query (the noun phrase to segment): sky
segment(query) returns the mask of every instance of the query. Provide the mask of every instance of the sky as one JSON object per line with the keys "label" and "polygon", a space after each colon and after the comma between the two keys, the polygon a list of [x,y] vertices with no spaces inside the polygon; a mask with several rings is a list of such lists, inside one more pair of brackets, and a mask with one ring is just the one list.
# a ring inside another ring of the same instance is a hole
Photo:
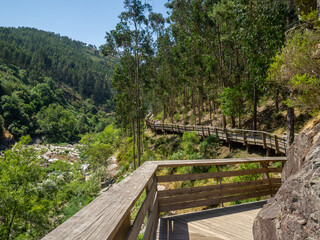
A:
{"label": "sky", "polygon": [[[105,43],[104,37],[106,32],[114,29],[119,20],[118,17],[123,10],[123,0],[0,0],[0,26],[7,27],[30,27],[51,32],[58,33],[62,36],[66,36],[85,43],[99,46]],[[142,0],[152,5],[154,12],[162,13],[165,17],[167,9],[163,6],[168,0]]]}

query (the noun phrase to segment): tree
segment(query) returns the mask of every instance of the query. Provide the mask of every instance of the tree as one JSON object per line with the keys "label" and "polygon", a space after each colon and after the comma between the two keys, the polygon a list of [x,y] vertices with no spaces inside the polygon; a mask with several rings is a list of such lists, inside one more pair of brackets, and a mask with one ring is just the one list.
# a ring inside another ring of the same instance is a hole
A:
{"label": "tree", "polygon": [[66,109],[62,106],[54,103],[48,106],[48,108],[42,108],[40,112],[37,115],[37,122],[39,126],[37,133],[43,135],[48,141],[61,142],[66,142],[75,141],[78,137],[78,130],[76,124],[76,119],[74,115],[70,111]]}
{"label": "tree", "polygon": [[[236,116],[239,119],[238,123],[238,128],[240,128],[241,122],[241,117],[245,112],[245,107],[243,103],[244,102],[243,97],[242,91],[244,90],[239,87],[235,88],[224,88],[220,96],[221,108],[223,114],[227,116],[231,116],[233,120]],[[235,123],[233,122],[232,121],[232,125],[233,129],[235,127]]]}
{"label": "tree", "polygon": [[[138,166],[140,166],[141,149],[142,145],[141,138],[142,120],[144,119],[143,112],[141,88],[142,88],[141,69],[140,69],[145,57],[150,49],[150,36],[148,33],[148,19],[145,14],[151,11],[151,7],[149,4],[143,3],[139,0],[124,0],[124,8],[127,10],[119,15],[120,21],[117,25],[116,28],[106,35],[106,43],[103,49],[104,55],[112,55],[127,59],[126,64],[131,65],[135,71],[133,75],[125,73],[132,81],[133,98],[131,100],[134,107],[134,115],[132,112],[133,126],[133,133],[136,137]],[[126,111],[120,114],[128,114]]]}
{"label": "tree", "polygon": [[11,150],[6,151],[0,158],[0,192],[1,196],[0,201],[0,239],[15,239],[21,237],[33,239],[40,237],[50,229],[50,221],[48,217],[52,203],[50,198],[41,197],[44,193],[44,188],[41,187],[45,179],[40,165],[40,161],[33,149],[24,146],[30,139],[30,137],[26,137]]}

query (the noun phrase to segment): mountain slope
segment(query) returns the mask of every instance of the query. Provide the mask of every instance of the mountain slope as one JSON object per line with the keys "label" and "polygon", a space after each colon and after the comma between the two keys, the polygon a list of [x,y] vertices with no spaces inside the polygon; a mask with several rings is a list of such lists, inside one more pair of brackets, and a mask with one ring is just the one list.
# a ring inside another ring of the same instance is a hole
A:
{"label": "mountain slope", "polygon": [[79,93],[84,98],[92,98],[96,104],[102,104],[111,97],[110,88],[110,84],[106,78],[106,74],[111,75],[112,73],[113,60],[102,56],[99,51],[81,42],[72,40],[69,38],[60,35],[31,28],[8,28],[0,27],[0,49],[2,49],[0,53],[0,63],[12,64],[30,71],[31,76],[31,80],[35,80],[43,75],[50,77],[57,83],[63,83],[69,86]]}

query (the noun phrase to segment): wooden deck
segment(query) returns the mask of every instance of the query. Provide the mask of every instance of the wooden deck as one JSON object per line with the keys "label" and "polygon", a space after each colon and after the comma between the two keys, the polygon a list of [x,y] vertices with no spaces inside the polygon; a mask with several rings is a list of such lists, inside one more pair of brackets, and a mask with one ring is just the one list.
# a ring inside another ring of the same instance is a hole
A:
{"label": "wooden deck", "polygon": [[[144,220],[148,219],[143,239],[154,240],[156,236],[160,213],[189,208],[210,206],[257,197],[274,195],[281,185],[280,173],[287,158],[281,157],[266,157],[264,158],[184,160],[148,161],[120,182],[99,196],[93,201],[69,219],[47,235],[42,239],[49,240],[66,239],[119,240],[136,240],[142,229]],[[215,214],[217,221],[215,225],[231,230],[230,225],[241,227],[238,232],[247,232],[242,229],[241,224],[247,225],[247,229],[251,229],[252,223],[244,222],[255,217],[246,216],[247,220],[237,217],[236,213],[248,214],[243,206],[235,212],[235,207],[209,211],[202,213],[184,215],[185,220],[177,221],[181,217],[169,218],[176,220],[169,226],[176,226],[163,235],[175,234],[177,229],[187,230],[181,239],[218,239],[223,239],[220,232],[214,231],[217,237],[213,238],[210,232],[215,221],[210,219],[210,223],[199,223],[194,220],[208,219],[211,212]],[[175,174],[168,172],[163,175],[158,175],[157,169],[178,167],[182,166],[216,166],[217,171],[185,174]],[[165,189],[158,189],[158,184],[173,182],[193,181],[200,179],[215,179],[210,185]],[[131,211],[142,193],[146,193],[144,199],[134,220],[131,219]],[[234,170],[233,165],[255,163],[253,169],[239,170]],[[251,176],[249,175],[260,176],[254,180],[240,179],[236,181],[232,181],[239,176]],[[217,217],[223,215],[230,218],[224,222]],[[167,225],[168,221],[163,223],[163,219],[161,219],[160,229]],[[195,231],[201,224],[200,232]],[[168,239],[179,239],[174,236]],[[228,166],[227,171],[222,168]],[[228,181],[224,182],[225,177]]]}
{"label": "wooden deck", "polygon": [[168,217],[160,218],[157,234],[157,239],[160,240],[231,240],[248,240],[253,239],[252,228],[254,219],[265,203],[267,201],[260,201],[258,202],[238,205],[234,206],[215,209],[199,212]]}

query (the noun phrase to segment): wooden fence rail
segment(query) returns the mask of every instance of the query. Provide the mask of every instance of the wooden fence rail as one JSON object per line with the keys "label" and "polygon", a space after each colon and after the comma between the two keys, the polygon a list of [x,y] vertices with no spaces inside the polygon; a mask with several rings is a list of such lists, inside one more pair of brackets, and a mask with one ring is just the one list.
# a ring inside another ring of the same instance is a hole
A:
{"label": "wooden fence rail", "polygon": [[[263,158],[243,159],[186,160],[160,161],[152,161],[146,162],[134,172],[119,183],[115,185],[105,192],[84,208],[43,238],[47,239],[136,239],[141,231],[145,217],[147,219],[147,224],[144,233],[144,239],[155,239],[156,232],[159,218],[159,213],[175,210],[203,206],[210,206],[222,203],[275,194],[281,185],[280,173],[286,158],[282,157],[267,157]],[[210,166],[210,170],[214,165],[218,171],[210,172],[201,172],[190,174],[179,174],[161,176],[157,175],[159,169],[168,167],[173,168],[183,166]],[[199,180],[200,179],[215,179],[211,185],[184,188],[174,189],[158,190],[158,184],[162,182],[189,181]],[[134,220],[131,221],[130,214],[135,204],[144,191],[146,196]],[[233,164],[255,163],[252,169],[240,170],[226,170],[231,169]],[[251,176],[255,176],[254,180],[248,180]],[[247,176],[244,178],[234,178],[240,176]]]}
{"label": "wooden fence rail", "polygon": [[274,149],[276,154],[286,154],[286,137],[282,135],[278,135],[262,131],[251,130],[239,129],[230,129],[222,128],[211,126],[187,125],[182,125],[166,123],[156,123],[155,121],[147,120],[146,122],[148,127],[149,127],[154,131],[158,131],[174,133],[194,132],[198,135],[205,137],[211,135],[215,135],[219,137],[219,139],[223,140],[227,142],[234,142],[243,143],[244,146],[252,145],[261,146],[265,149]]}

